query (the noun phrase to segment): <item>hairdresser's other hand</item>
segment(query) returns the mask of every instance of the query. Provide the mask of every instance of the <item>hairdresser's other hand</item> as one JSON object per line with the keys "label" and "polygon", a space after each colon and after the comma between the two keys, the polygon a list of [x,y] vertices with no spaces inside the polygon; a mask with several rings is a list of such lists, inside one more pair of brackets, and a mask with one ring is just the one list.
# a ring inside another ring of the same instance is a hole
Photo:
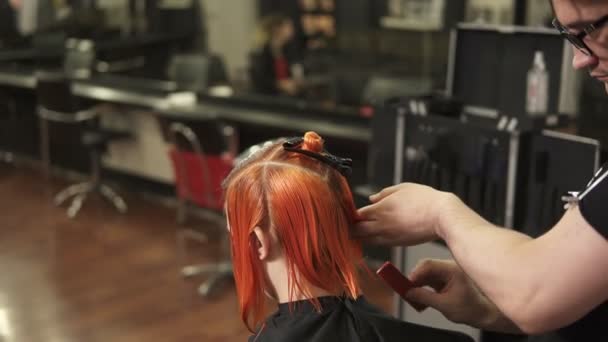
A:
{"label": "hairdresser's other hand", "polygon": [[519,333],[520,331],[509,319],[505,317],[491,301],[478,289],[474,283],[453,260],[437,260],[427,259],[421,261],[407,277],[419,288],[411,289],[406,296],[409,301],[436,309],[452,322],[465,324],[482,329],[510,333]]}
{"label": "hairdresser's other hand", "polygon": [[438,239],[438,231],[440,223],[440,216],[452,206],[455,196],[449,193],[439,191],[427,186],[410,183],[403,183],[382,190],[380,193],[370,196],[372,204],[359,210],[362,221],[354,228],[354,236],[370,243],[386,245],[414,245]]}

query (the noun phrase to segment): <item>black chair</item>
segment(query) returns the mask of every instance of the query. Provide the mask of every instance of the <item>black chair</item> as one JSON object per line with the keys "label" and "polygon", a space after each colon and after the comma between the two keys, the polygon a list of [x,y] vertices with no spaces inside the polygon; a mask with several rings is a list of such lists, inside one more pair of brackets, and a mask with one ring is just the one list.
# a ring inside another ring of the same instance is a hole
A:
{"label": "black chair", "polygon": [[198,92],[206,91],[208,88],[220,85],[227,85],[229,80],[223,60],[218,55],[190,54],[179,54],[171,57],[167,71],[169,79],[176,82],[180,89]]}
{"label": "black chair", "polygon": [[[120,56],[117,58],[113,58],[106,60],[101,60],[96,47],[95,42],[89,39],[83,39],[69,38],[65,44],[65,53],[63,61],[63,68],[66,75],[72,79],[88,78],[95,73],[125,73],[140,69],[145,65],[146,60],[144,56],[138,56],[136,52],[134,56]],[[100,55],[104,58],[104,53]],[[105,53],[106,59],[108,57]]]}
{"label": "black chair", "polygon": [[14,159],[13,149],[14,139],[13,125],[16,114],[16,104],[14,98],[10,95],[0,90],[0,162],[12,163]]}
{"label": "black chair", "polygon": [[526,190],[523,195],[525,202],[525,210],[519,215],[523,232],[530,236],[537,237],[543,234],[556,224],[563,215],[564,211],[564,203],[560,198],[570,191],[579,191],[583,189],[591,177],[599,167],[600,144],[597,140],[551,131],[544,131],[534,134],[531,138],[526,176],[527,181]]}
{"label": "black chair", "polygon": [[69,77],[73,79],[76,78],[86,78],[90,77],[95,68],[96,62],[96,55],[93,41],[87,40],[69,39],[66,41],[64,61],[64,73]]}
{"label": "black chair", "polygon": [[432,80],[428,78],[405,78],[391,77],[379,75],[374,75],[368,81],[362,93],[362,99],[363,103],[381,103],[392,98],[399,97],[408,97],[412,98],[424,96],[430,94],[432,90]]}
{"label": "black chair", "polygon": [[267,62],[261,52],[256,51],[249,54],[248,58],[249,60],[248,70],[247,70],[250,83],[252,90],[256,93],[266,95],[276,95],[278,92],[275,82],[274,77],[269,73],[268,69]]}
{"label": "black chair", "polygon": [[369,75],[365,73],[344,73],[336,75],[334,82],[334,96],[335,102],[341,105],[352,106],[357,107],[364,104],[364,92],[370,79]]}
{"label": "black chair", "polygon": [[72,94],[70,81],[63,72],[38,72],[36,76],[37,80],[37,89],[38,113],[40,125],[41,143],[41,155],[45,176],[50,177],[50,149],[49,122],[73,124],[89,123],[88,127],[82,130],[81,142],[89,151],[91,162],[91,177],[89,181],[73,185],[63,190],[55,196],[54,203],[59,206],[68,199],[74,197],[67,212],[69,218],[74,218],[81,208],[88,195],[97,192],[110,202],[121,213],[126,213],[127,206],[124,200],[109,187],[101,182],[101,168],[100,161],[101,155],[109,142],[116,139],[128,137],[125,133],[105,131],[93,125],[99,114],[92,108],[79,109],[78,103]]}
{"label": "black chair", "polygon": [[[161,129],[172,146],[171,155],[175,172],[176,184],[176,196],[178,200],[177,221],[182,225],[186,220],[192,206],[203,210],[204,218],[225,228],[225,218],[223,214],[222,205],[218,197],[219,184],[221,168],[218,168],[217,157],[222,156],[227,160],[225,167],[231,167],[238,149],[237,137],[234,128],[221,122],[211,116],[207,118],[202,117],[198,120],[187,121],[183,120],[178,121],[160,120]],[[182,267],[181,272],[184,277],[190,277],[198,275],[209,275],[208,279],[199,286],[198,291],[202,296],[208,296],[220,281],[232,276],[233,269],[229,256],[227,236],[226,232],[222,232],[223,238],[221,242],[223,257],[217,262],[193,265]],[[198,229],[180,228],[177,233],[178,250],[184,260],[186,255],[186,244],[189,239],[204,243],[208,243],[207,232]]]}

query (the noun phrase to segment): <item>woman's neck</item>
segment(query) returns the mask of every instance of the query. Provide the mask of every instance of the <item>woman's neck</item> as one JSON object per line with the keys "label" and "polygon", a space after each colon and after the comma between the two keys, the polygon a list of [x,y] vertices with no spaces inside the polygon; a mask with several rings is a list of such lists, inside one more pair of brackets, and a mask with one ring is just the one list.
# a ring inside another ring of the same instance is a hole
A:
{"label": "woman's neck", "polygon": [[297,301],[329,296],[339,296],[339,293],[331,293],[323,289],[315,287],[311,287],[309,296],[303,293],[295,293],[291,299],[288,292],[277,293],[277,300],[279,304],[287,303]]}
{"label": "woman's neck", "polygon": [[308,294],[297,292],[290,297],[288,283],[289,285],[289,274],[284,258],[278,258],[278,259],[271,261],[266,264],[266,269],[269,281],[273,289],[269,293],[279,304],[319,297],[330,296],[339,296],[341,293],[332,293],[324,289],[310,285],[308,286],[309,292]]}

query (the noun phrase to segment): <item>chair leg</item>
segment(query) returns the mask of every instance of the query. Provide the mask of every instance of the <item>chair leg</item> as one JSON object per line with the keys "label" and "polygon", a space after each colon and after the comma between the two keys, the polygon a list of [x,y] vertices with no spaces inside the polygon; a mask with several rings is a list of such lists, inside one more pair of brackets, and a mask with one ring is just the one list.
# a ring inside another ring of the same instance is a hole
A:
{"label": "chair leg", "polygon": [[[194,240],[201,243],[208,243],[208,238],[206,234],[195,231],[188,229],[178,230],[177,237],[177,245],[179,256],[181,260],[186,260],[187,256],[186,245],[187,240]],[[199,274],[203,273],[212,272],[215,270],[215,266],[210,264],[207,268],[200,268],[197,266],[187,266],[183,267],[181,272],[184,277],[190,277]]]}
{"label": "chair leg", "polygon": [[232,278],[233,274],[231,269],[230,271],[219,272],[215,274],[204,282],[198,287],[198,293],[204,297],[209,296],[213,289],[216,288],[220,281],[228,278]]}
{"label": "chair leg", "polygon": [[190,240],[194,240],[196,241],[204,244],[209,242],[209,238],[208,237],[205,233],[196,231],[191,229],[181,229],[177,234],[178,241],[179,245],[180,248],[185,251],[185,241],[189,239]]}
{"label": "chair leg", "polygon": [[183,198],[178,196],[177,215],[176,220],[178,224],[182,225],[186,223],[188,214],[188,205],[187,201]]}
{"label": "chair leg", "polygon": [[61,206],[66,200],[76,195],[91,191],[92,185],[88,181],[83,183],[77,184],[72,185],[67,188],[63,190],[55,196],[54,201],[55,206]]}
{"label": "chair leg", "polygon": [[214,264],[203,264],[201,265],[191,265],[183,267],[181,271],[182,276],[188,278],[188,277],[192,277],[198,275],[202,275],[210,273],[215,273],[218,269],[218,265]]}
{"label": "chair leg", "polygon": [[76,216],[82,207],[83,204],[87,197],[88,193],[84,193],[77,195],[73,200],[70,206],[67,211],[67,216],[72,219]]}
{"label": "chair leg", "polygon": [[48,180],[50,177],[50,153],[49,132],[48,121],[43,118],[39,118],[40,134],[40,150],[42,166],[44,177]]}
{"label": "chair leg", "polygon": [[127,212],[128,208],[124,200],[113,190],[109,187],[105,185],[101,184],[99,188],[101,193],[103,197],[107,199],[117,210],[118,211],[123,214]]}
{"label": "chair leg", "polygon": [[209,263],[197,265],[191,265],[183,267],[181,272],[183,277],[190,277],[198,275],[202,275],[210,273],[232,273],[233,268],[231,262],[225,261],[226,262],[214,263]]}

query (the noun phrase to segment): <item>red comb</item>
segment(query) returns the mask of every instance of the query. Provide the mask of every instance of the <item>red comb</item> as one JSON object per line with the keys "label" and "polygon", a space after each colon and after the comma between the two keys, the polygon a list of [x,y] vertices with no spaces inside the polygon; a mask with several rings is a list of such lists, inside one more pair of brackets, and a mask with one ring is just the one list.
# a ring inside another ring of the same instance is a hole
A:
{"label": "red comb", "polygon": [[427,308],[426,306],[408,301],[406,298],[406,295],[409,290],[416,287],[410,280],[406,277],[389,261],[386,261],[376,272],[395,292],[399,294],[401,298],[411,305],[415,309],[419,312]]}

